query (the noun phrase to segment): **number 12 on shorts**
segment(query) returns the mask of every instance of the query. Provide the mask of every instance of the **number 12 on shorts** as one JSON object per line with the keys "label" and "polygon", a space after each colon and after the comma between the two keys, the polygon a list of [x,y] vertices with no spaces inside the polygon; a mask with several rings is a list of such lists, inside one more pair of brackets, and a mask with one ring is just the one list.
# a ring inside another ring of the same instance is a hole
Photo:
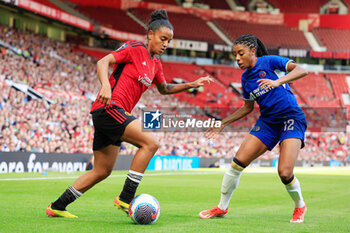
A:
{"label": "number 12 on shorts", "polygon": [[286,121],[284,121],[284,131],[290,130],[294,130],[294,119],[290,119]]}

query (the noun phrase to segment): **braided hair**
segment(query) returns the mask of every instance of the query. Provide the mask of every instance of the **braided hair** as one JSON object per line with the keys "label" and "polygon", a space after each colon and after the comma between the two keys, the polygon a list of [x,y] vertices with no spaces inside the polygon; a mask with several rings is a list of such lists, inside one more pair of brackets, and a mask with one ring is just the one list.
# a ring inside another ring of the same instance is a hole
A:
{"label": "braided hair", "polygon": [[148,23],[147,27],[147,31],[146,36],[148,40],[148,33],[151,29],[154,32],[160,28],[164,26],[172,30],[173,32],[173,27],[169,20],[168,21],[168,16],[166,10],[162,9],[160,10],[156,10],[152,12],[151,17]]}
{"label": "braided hair", "polygon": [[251,49],[254,48],[256,49],[256,55],[257,57],[261,57],[268,54],[267,50],[264,45],[257,37],[250,34],[244,34],[235,40],[234,45],[240,44],[243,45],[247,46]]}

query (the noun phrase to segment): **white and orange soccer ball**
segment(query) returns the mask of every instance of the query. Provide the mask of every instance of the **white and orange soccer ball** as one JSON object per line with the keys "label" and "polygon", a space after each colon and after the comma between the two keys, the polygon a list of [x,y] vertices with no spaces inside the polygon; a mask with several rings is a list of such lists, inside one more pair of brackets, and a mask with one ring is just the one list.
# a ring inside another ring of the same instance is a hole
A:
{"label": "white and orange soccer ball", "polygon": [[160,207],[159,203],[156,198],[151,195],[147,194],[140,194],[133,199],[130,205],[129,214],[132,220],[137,224],[142,224],[144,225],[151,224],[155,223],[158,219],[160,215]]}

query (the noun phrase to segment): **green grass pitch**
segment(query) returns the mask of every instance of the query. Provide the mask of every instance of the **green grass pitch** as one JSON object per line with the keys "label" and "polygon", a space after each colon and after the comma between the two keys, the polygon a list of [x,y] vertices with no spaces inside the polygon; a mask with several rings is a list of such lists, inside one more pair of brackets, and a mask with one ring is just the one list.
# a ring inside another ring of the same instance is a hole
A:
{"label": "green grass pitch", "polygon": [[308,209],[304,224],[293,224],[289,223],[294,207],[293,203],[279,179],[275,168],[248,168],[243,174],[238,188],[234,194],[229,207],[229,212],[225,218],[220,218],[204,220],[197,217],[200,211],[217,205],[220,197],[220,188],[224,170],[216,169],[204,169],[176,172],[171,171],[163,172],[147,172],[136,194],[147,193],[154,195],[160,203],[161,209],[161,216],[155,224],[143,226],[133,224],[130,218],[113,206],[113,198],[121,191],[125,178],[126,171],[114,171],[112,176],[97,185],[68,207],[70,212],[80,217],[75,219],[50,218],[46,216],[45,209],[50,202],[55,200],[81,173],[65,174],[51,173],[47,175],[26,173],[22,174],[0,174],[0,232],[144,232],[314,232],[350,232],[350,168],[296,168],[295,173],[302,185],[302,190]]}

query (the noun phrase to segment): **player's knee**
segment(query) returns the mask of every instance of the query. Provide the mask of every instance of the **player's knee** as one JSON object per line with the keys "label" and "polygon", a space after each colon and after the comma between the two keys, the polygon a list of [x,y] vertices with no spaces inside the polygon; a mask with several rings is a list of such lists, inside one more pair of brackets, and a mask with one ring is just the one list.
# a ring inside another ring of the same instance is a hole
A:
{"label": "player's knee", "polygon": [[158,142],[155,140],[150,140],[146,145],[145,147],[149,148],[147,149],[153,152],[154,153],[158,150],[160,146],[159,142]]}
{"label": "player's knee", "polygon": [[240,160],[235,157],[234,157],[232,162],[231,165],[232,168],[239,171],[243,171],[244,168],[246,168],[246,165],[241,162]]}
{"label": "player's knee", "polygon": [[103,180],[108,177],[111,173],[113,169],[107,168],[103,169],[102,169],[96,172],[97,179],[99,180]]}
{"label": "player's knee", "polygon": [[281,180],[283,184],[287,184],[291,183],[294,178],[293,172],[292,171],[284,170],[279,171],[281,170],[277,171],[279,172],[279,175]]}

